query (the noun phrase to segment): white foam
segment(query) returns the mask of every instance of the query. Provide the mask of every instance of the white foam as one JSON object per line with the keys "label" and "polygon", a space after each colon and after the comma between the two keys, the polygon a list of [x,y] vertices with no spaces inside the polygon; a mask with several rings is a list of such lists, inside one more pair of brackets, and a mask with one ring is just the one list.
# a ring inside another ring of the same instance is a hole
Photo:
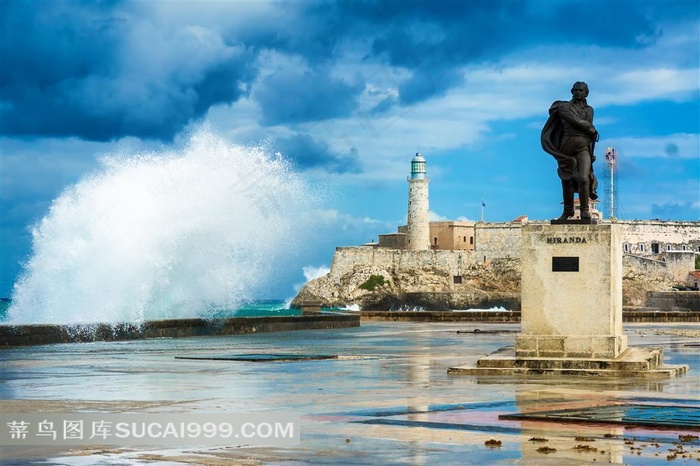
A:
{"label": "white foam", "polygon": [[7,321],[15,323],[72,323],[138,321],[155,319],[205,316],[214,308],[234,308],[267,287],[275,269],[298,250],[308,228],[299,213],[308,211],[314,200],[310,189],[283,159],[262,148],[249,148],[233,145],[205,129],[199,129],[182,150],[157,153],[122,155],[105,158],[101,169],[64,192],[53,203],[47,216],[33,228],[33,253],[15,287]]}

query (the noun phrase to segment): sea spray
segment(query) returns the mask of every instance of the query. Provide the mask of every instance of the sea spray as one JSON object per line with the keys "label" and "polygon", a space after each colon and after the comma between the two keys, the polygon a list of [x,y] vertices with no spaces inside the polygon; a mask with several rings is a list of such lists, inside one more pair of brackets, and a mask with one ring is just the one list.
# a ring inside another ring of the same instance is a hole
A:
{"label": "sea spray", "polygon": [[278,154],[272,155],[264,148],[246,148],[230,144],[207,130],[199,129],[182,150],[105,157],[100,170],[62,193],[53,203],[48,214],[33,229],[33,251],[15,287],[7,321],[14,323],[59,323],[128,322],[167,318],[208,317],[221,308],[234,309],[268,286],[274,268],[280,266],[299,249],[306,233],[304,214],[312,209],[314,197],[310,189]]}
{"label": "sea spray", "polygon": [[330,268],[324,265],[320,266],[304,266],[302,270],[305,278],[307,282],[311,281],[311,280],[325,276],[330,272]]}
{"label": "sea spray", "polygon": [[[294,285],[295,295],[298,294],[305,284],[312,280],[322,277],[328,274],[330,270],[327,266],[323,265],[319,266],[314,266],[310,265],[302,267],[302,271],[305,279],[305,283],[298,283]],[[290,308],[294,299],[294,296],[286,299],[285,302],[285,308]]]}

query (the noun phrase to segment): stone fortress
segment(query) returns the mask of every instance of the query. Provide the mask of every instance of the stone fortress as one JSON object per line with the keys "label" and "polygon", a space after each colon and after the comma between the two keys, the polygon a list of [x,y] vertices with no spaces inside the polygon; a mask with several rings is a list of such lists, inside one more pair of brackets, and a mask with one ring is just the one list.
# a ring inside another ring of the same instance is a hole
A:
{"label": "stone fortress", "polygon": [[[407,225],[399,227],[397,232],[379,235],[379,242],[353,247],[337,247],[329,274],[307,283],[293,302],[318,301],[329,307],[357,305],[366,310],[426,309],[433,310],[503,307],[510,310],[520,310],[520,260],[523,226],[527,224],[544,224],[548,221],[531,221],[522,216],[510,222],[456,221],[429,222],[428,180],[425,158],[417,153],[411,162],[411,174],[408,179],[409,189]],[[700,222],[645,220],[613,220],[621,227],[623,258],[623,305],[628,306],[645,306],[647,291],[669,291],[677,285],[694,285],[695,256],[700,254]],[[594,208],[591,215],[601,223],[612,223]]]}

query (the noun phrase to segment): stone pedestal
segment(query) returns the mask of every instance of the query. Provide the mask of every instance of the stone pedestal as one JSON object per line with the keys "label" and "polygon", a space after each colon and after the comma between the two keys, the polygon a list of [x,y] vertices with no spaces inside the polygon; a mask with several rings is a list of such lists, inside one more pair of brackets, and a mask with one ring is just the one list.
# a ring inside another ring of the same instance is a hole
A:
{"label": "stone pedestal", "polygon": [[646,376],[667,378],[687,372],[688,366],[664,366],[661,348],[627,348],[627,339],[622,330],[622,258],[620,226],[615,224],[590,225],[580,224],[526,225],[522,231],[522,289],[521,332],[516,338],[515,347],[504,348],[479,360],[476,368],[464,366],[450,368],[447,373],[470,375],[553,374],[566,375],[595,375],[619,377]]}
{"label": "stone pedestal", "polygon": [[522,333],[516,338],[516,357],[540,357],[615,358],[627,348],[626,338],[622,332],[622,255],[619,225],[525,225],[522,231]]}

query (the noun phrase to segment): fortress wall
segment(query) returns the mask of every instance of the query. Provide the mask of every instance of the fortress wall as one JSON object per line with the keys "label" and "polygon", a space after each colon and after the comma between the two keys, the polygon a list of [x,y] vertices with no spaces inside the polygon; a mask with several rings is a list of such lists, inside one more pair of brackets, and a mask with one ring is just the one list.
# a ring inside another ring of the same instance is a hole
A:
{"label": "fortress wall", "polygon": [[367,266],[390,270],[397,272],[404,270],[419,269],[434,267],[448,271],[453,275],[461,275],[467,267],[475,263],[475,258],[472,252],[461,250],[440,250],[412,251],[396,249],[367,247],[337,247],[333,260],[329,279],[333,282],[339,282],[342,276],[353,271],[356,266]]}
{"label": "fortress wall", "polygon": [[660,277],[674,282],[685,283],[689,271],[694,269],[694,253],[690,251],[671,252],[663,255],[663,260],[658,260],[654,258],[627,254],[623,255],[623,263],[626,269],[631,269],[650,277]]}
{"label": "fortress wall", "polygon": [[695,253],[692,251],[675,251],[673,252],[667,252],[664,256],[664,261],[665,261],[670,279],[680,284],[686,282],[689,271],[695,270]]}
{"label": "fortress wall", "polygon": [[498,258],[508,257],[519,258],[521,249],[521,233],[522,225],[519,223],[492,223],[490,224],[478,223],[475,229],[475,249],[476,255],[480,261],[487,261]]}
{"label": "fortress wall", "polygon": [[631,254],[648,255],[652,253],[652,243],[658,243],[659,253],[667,252],[669,245],[672,251],[680,251],[684,250],[700,252],[700,223],[694,222],[652,221],[625,221],[621,222],[623,234],[623,242],[627,244],[627,252]]}
{"label": "fortress wall", "polygon": [[[464,270],[471,265],[499,258],[520,258],[522,224],[518,223],[476,223],[475,228],[475,251],[451,250],[410,251],[385,247],[378,248],[367,246],[337,248],[332,262],[330,278],[334,283],[339,283],[341,276],[351,272],[357,266],[371,266],[395,271],[434,266],[449,270],[454,275],[461,275]],[[700,222],[644,221],[621,221],[623,242],[628,244],[628,253],[624,254],[626,265],[652,277],[656,276],[679,282],[685,282],[688,271],[694,270],[694,252],[700,248]],[[659,244],[660,254],[653,255],[651,245],[654,241]],[[644,252],[637,252],[641,242],[645,245]],[[670,243],[672,251],[666,251]],[[686,251],[681,250],[685,244]]]}
{"label": "fortress wall", "polygon": [[631,269],[648,276],[669,278],[667,264],[663,261],[635,255],[623,254],[623,265],[625,269]]}
{"label": "fortress wall", "polygon": [[[627,244],[627,254],[652,257],[652,244],[657,242],[660,255],[656,259],[664,258],[678,264],[678,267],[686,267],[688,263],[687,270],[693,270],[695,265],[686,258],[682,259],[666,257],[670,252],[685,251],[700,252],[700,222],[646,221],[627,221],[621,222],[623,243]],[[487,260],[502,257],[519,257],[521,244],[521,223],[495,223],[489,224],[477,223],[475,237],[477,256],[481,255],[480,260],[486,255]]]}

